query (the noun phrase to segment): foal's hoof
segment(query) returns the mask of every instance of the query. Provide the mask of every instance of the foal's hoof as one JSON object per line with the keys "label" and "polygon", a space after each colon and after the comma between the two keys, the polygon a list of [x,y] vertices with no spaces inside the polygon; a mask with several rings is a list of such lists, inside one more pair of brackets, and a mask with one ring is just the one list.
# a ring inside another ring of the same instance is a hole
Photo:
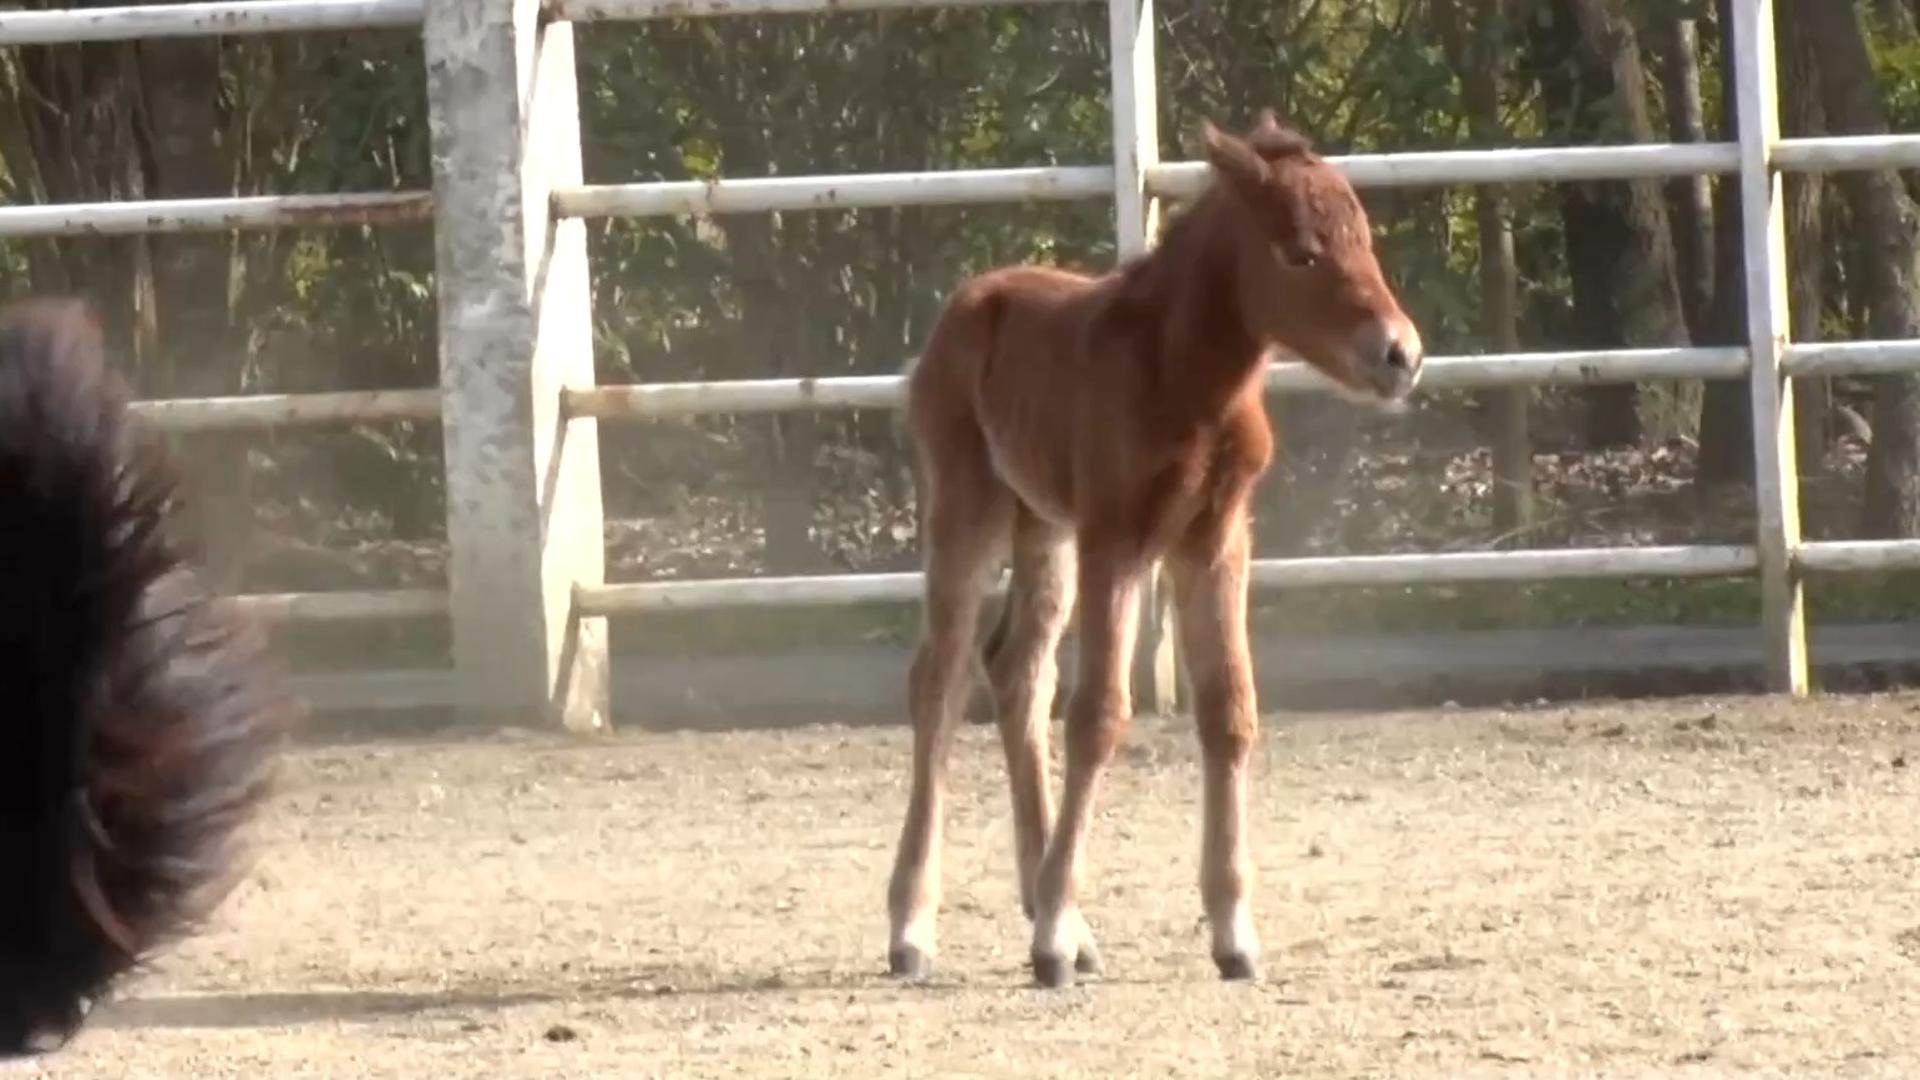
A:
{"label": "foal's hoof", "polygon": [[1214,959],[1222,979],[1226,981],[1246,981],[1257,980],[1260,976],[1258,963],[1252,956],[1242,953],[1216,955]]}
{"label": "foal's hoof", "polygon": [[1100,953],[1092,941],[1086,941],[1080,947],[1074,963],[1074,970],[1080,975],[1098,976],[1103,974],[1103,963]]}
{"label": "foal's hoof", "polygon": [[889,969],[892,976],[905,979],[924,979],[931,973],[931,958],[918,948],[911,946],[902,946],[889,951]]}
{"label": "foal's hoof", "polygon": [[1090,942],[1082,944],[1071,962],[1063,957],[1033,953],[1031,959],[1036,983],[1042,987],[1052,989],[1069,987],[1074,984],[1076,975],[1097,977],[1103,974],[1103,963],[1097,948]]}
{"label": "foal's hoof", "polygon": [[1042,988],[1057,989],[1073,986],[1078,959],[1071,963],[1064,957],[1034,953],[1031,957],[1032,967],[1036,983]]}

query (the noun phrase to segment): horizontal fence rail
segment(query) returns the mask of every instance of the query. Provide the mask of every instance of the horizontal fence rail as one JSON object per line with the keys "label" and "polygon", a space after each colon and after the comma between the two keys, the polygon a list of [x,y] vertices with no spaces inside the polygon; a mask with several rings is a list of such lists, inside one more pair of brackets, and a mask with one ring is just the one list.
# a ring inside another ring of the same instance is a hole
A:
{"label": "horizontal fence rail", "polygon": [[1816,541],[1802,544],[1795,554],[1800,569],[1817,572],[1878,572],[1920,569],[1920,538],[1876,541]]}
{"label": "horizontal fence rail", "polygon": [[[1315,587],[1368,587],[1596,579],[1671,579],[1749,575],[1758,567],[1756,549],[1746,545],[1675,545],[1639,547],[1607,547],[1291,558],[1253,560],[1250,575],[1253,589],[1269,591]],[[779,607],[832,607],[917,602],[924,580],[918,571],[856,574],[750,577],[615,583],[577,590],[577,598],[583,614],[610,615],[657,611]],[[1806,542],[1795,557],[1804,570],[1826,572],[1920,569],[1920,540]],[[990,594],[1003,594],[1007,583],[1002,574]]]}
{"label": "horizontal fence rail", "polygon": [[[1647,144],[1575,147],[1535,147],[1370,154],[1327,155],[1328,162],[1341,169],[1356,189],[1611,180],[1729,174],[1738,170],[1737,150],[1729,144],[1703,143],[1699,144]],[[1153,195],[1177,199],[1193,198],[1204,186],[1208,166],[1202,161],[1167,162],[1147,170],[1147,187]]]}
{"label": "horizontal fence rail", "polygon": [[[903,405],[904,375],[860,376],[613,385],[563,391],[568,415],[612,420],[799,410],[890,409]],[[1682,378],[1731,379],[1745,375],[1747,360],[1743,347],[1669,348],[1495,354],[1431,358],[1423,364],[1422,389],[1459,389],[1523,385],[1585,385]],[[1269,366],[1267,390],[1277,393],[1334,392],[1333,383],[1300,361],[1288,360]]]}
{"label": "horizontal fence rail", "polygon": [[345,591],[250,594],[234,597],[235,604],[249,616],[269,625],[288,622],[341,622],[392,621],[443,616],[449,611],[447,593],[435,590],[402,589],[383,591]]}
{"label": "horizontal fence rail", "polygon": [[1783,356],[1783,368],[1789,375],[1815,377],[1823,376],[1896,374],[1920,372],[1920,341],[1893,340],[1787,344]]}
{"label": "horizontal fence rail", "polygon": [[440,390],[413,390],[351,391],[135,401],[131,411],[160,430],[178,434],[215,431],[275,430],[291,427],[329,426],[355,423],[409,421],[440,421],[442,413]]}
{"label": "horizontal fence rail", "polygon": [[433,220],[432,195],[426,192],[252,196],[216,198],[149,200],[0,207],[0,238],[17,237],[158,234],[185,232],[407,224]]}
{"label": "horizontal fence rail", "polygon": [[[839,607],[917,601],[921,594],[923,577],[918,571],[832,575],[702,579],[617,583],[575,587],[575,603],[584,616],[606,616],[658,611],[754,608]],[[996,596],[1005,592],[1004,574],[988,593]]]}
{"label": "horizontal fence rail", "polygon": [[1784,139],[1773,145],[1772,165],[1783,172],[1822,173],[1920,168],[1920,135],[1902,134],[1874,136],[1848,136]]}
{"label": "horizontal fence rail", "polygon": [[590,389],[563,390],[564,409],[569,416],[611,420],[815,410],[862,409],[896,409],[903,403],[903,376],[852,376],[828,378],[770,379],[598,386]]}
{"label": "horizontal fence rail", "polygon": [[1250,580],[1255,589],[1282,589],[1312,587],[1365,587],[1593,579],[1718,577],[1751,573],[1757,564],[1754,549],[1748,546],[1692,546],[1575,548],[1253,560]]}
{"label": "horizontal fence rail", "polygon": [[665,19],[822,14],[914,10],[926,12],[948,9],[1087,3],[1093,0],[549,0],[545,8],[550,16],[560,21],[632,21]]}
{"label": "horizontal fence rail", "polygon": [[[583,217],[739,213],[916,205],[955,205],[1111,197],[1115,181],[1112,166],[1051,166],[1026,168],[644,182],[579,186],[554,192],[557,213]],[[1729,173],[1737,169],[1737,149],[1728,144],[1649,144],[1576,148],[1520,148],[1328,156],[1359,188],[1653,178]],[[1144,169],[1148,193],[1159,198],[1192,198],[1204,185],[1207,165],[1197,161],[1155,164]],[[1920,139],[1908,153],[1920,162]]]}
{"label": "horizontal fence rail", "polygon": [[[1675,578],[1729,576],[1751,573],[1757,564],[1754,548],[1738,546],[1672,546],[1436,553],[1253,560],[1250,581],[1257,591],[1315,587],[1364,587],[1605,578]],[[614,583],[577,589],[576,598],[583,613],[592,615],[750,607],[809,607],[911,602],[920,599],[923,577],[918,571],[889,573],[768,577]],[[992,590],[1003,593],[1007,583],[1003,574]]]}
{"label": "horizontal fence rail", "polygon": [[181,3],[25,12],[0,9],[0,46],[65,44],[157,38],[418,27],[422,21],[424,0],[249,0],[214,3]]}
{"label": "horizontal fence rail", "polygon": [[[585,185],[555,191],[555,212],[572,217],[631,217],[943,205],[977,205],[1111,197],[1115,174],[1110,166],[1045,166],[1019,168],[649,182]],[[1732,174],[1738,172],[1738,146],[1726,143],[1482,149],[1328,156],[1358,188],[1379,188],[1620,180]],[[1787,140],[1776,147],[1775,163],[1781,170],[1814,173],[1891,168],[1920,168],[1920,135]],[[1144,169],[1150,195],[1184,200],[1198,194],[1207,179],[1204,161],[1155,164]]]}
{"label": "horizontal fence rail", "polygon": [[580,186],[555,192],[555,212],[568,217],[630,217],[946,205],[976,205],[1073,200],[1110,197],[1114,188],[1113,170],[1107,166],[1067,166],[831,176],[809,176]]}
{"label": "horizontal fence rail", "polygon": [[[562,391],[568,415],[623,420],[804,410],[895,409],[903,404],[904,375],[854,376],[598,385],[594,388]],[[1734,379],[1746,376],[1749,361],[1744,346],[1555,351],[1431,357],[1423,366],[1422,390],[1456,390],[1511,386],[1600,385],[1668,379]],[[1920,341],[1861,341],[1789,345],[1785,354],[1784,369],[1793,376],[1879,375],[1920,373]],[[1269,367],[1267,390],[1280,394],[1334,392],[1331,382],[1298,360],[1281,360]]]}

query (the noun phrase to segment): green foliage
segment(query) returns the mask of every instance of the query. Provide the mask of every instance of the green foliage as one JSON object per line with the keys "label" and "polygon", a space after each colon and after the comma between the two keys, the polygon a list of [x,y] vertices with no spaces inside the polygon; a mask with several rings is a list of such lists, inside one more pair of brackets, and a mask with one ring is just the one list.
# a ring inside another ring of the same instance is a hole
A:
{"label": "green foliage", "polygon": [[1863,23],[1869,29],[1868,46],[1875,77],[1883,96],[1890,130],[1902,132],[1920,130],[1920,37],[1896,33],[1882,21],[1874,5],[1862,5]]}
{"label": "green foliage", "polygon": [[[1110,154],[1106,10],[1078,4],[790,17],[583,24],[576,30],[585,170],[588,181],[675,180],[1050,164],[1107,164]],[[1104,270],[1115,257],[1110,204],[1098,202],[593,221],[590,225],[595,359],[602,381],[629,382],[894,372],[918,347],[942,299],[962,277],[1003,262],[1034,260]],[[1428,0],[1162,0],[1156,6],[1160,152],[1168,160],[1194,157],[1202,118],[1239,128],[1269,105],[1336,153],[1460,147],[1468,140],[1458,79],[1437,37]],[[238,192],[387,190],[431,185],[423,60],[413,32],[362,32],[228,39],[220,56],[221,143]],[[408,226],[246,234],[235,239],[232,318],[250,344],[247,389],[264,391],[433,386],[437,373],[431,228]],[[604,427],[608,502],[616,514],[671,507],[702,493],[768,499],[783,485],[801,483],[823,498],[902,465],[896,431],[886,416],[828,415],[812,421],[719,417],[688,423]],[[273,441],[264,497],[399,535],[433,536],[440,527],[439,432],[399,425]],[[1643,619],[1747,617],[1745,586],[1709,584],[1340,592],[1288,597],[1289,619],[1338,625],[1579,621],[1612,612]],[[1406,188],[1366,192],[1384,264],[1436,353],[1492,348],[1481,328],[1474,191]],[[1560,192],[1548,184],[1507,187],[1520,279],[1520,341],[1530,349],[1573,344]],[[1564,142],[1578,118],[1546,108],[1526,64],[1526,24],[1499,27],[1511,57],[1501,121],[1518,143]],[[1920,42],[1876,28],[1872,56],[1895,129],[1920,129]],[[1701,20],[1702,87],[1710,130],[1720,110],[1713,0],[1645,0],[1623,5],[1641,26],[1684,13]],[[0,196],[23,198],[20,141],[0,116]],[[27,244],[0,241],[0,289],[20,291],[33,268]],[[1429,431],[1458,439],[1467,395],[1435,395]],[[1433,502],[1386,495],[1409,519],[1450,512]],[[0,71],[0,114],[16,109],[12,62]],[[1614,124],[1615,102],[1579,102]],[[1541,392],[1535,400],[1560,405],[1570,394]],[[818,460],[840,470],[822,483]],[[1560,436],[1536,426],[1543,447]]]}

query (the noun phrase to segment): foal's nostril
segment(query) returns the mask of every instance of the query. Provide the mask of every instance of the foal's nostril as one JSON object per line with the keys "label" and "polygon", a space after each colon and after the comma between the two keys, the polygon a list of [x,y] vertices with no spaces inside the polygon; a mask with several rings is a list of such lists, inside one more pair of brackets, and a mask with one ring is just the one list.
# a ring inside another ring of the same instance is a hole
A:
{"label": "foal's nostril", "polygon": [[1411,371],[1416,362],[1414,357],[1401,341],[1394,341],[1388,345],[1385,357],[1385,364],[1390,370],[1405,371]]}

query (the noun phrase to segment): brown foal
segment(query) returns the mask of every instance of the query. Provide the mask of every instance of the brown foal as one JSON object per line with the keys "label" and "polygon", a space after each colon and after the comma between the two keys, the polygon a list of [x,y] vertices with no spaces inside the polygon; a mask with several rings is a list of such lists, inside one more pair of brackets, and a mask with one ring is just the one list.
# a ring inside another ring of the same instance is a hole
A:
{"label": "brown foal", "polygon": [[[1221,977],[1252,978],[1258,971],[1247,835],[1248,766],[1258,720],[1246,633],[1250,492],[1273,449],[1262,394],[1266,354],[1275,346],[1299,355],[1351,398],[1397,404],[1417,383],[1423,346],[1376,263],[1367,215],[1345,177],[1267,110],[1244,139],[1204,126],[1211,182],[1149,254],[1097,279],[1036,265],[999,268],[965,281],[947,302],[907,383],[906,419],[916,452],[925,572],[924,633],[910,672],[913,783],[890,886],[890,969],[899,976],[925,975],[935,949],[947,764],[983,595],[1004,557],[1012,556],[1011,595],[984,659],[1009,769],[1021,896],[1033,929],[1030,961],[1039,984],[1058,987],[1101,968],[1095,942],[1076,902],[1077,884],[1100,778],[1131,715],[1129,671],[1144,570],[1163,556],[1170,574],[1204,762],[1204,834],[1199,883]],[[1048,784],[1048,724],[1057,675],[1056,651],[1077,602],[1080,625],[1077,681],[1065,715],[1065,784],[1056,822]]]}

